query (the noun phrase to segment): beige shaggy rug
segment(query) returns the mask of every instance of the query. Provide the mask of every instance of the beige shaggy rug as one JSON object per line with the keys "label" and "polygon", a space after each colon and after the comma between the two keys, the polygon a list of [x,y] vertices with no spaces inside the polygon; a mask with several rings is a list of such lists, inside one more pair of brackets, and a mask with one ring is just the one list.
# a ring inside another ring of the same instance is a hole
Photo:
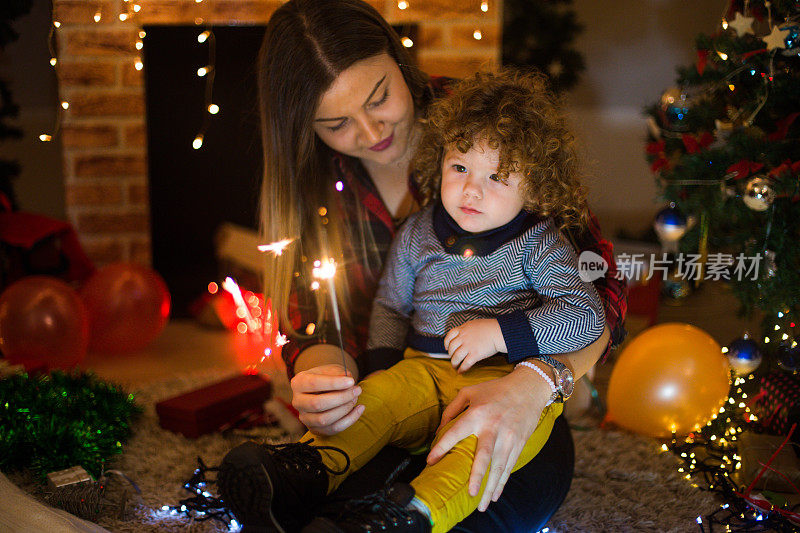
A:
{"label": "beige shaggy rug", "polygon": [[[677,471],[677,462],[671,453],[661,453],[659,442],[627,433],[594,428],[573,430],[576,447],[575,477],[567,500],[550,522],[550,532],[670,532],[697,531],[696,516],[715,511],[719,504],[714,495],[693,488]],[[125,447],[125,452],[109,466],[121,471],[137,483],[142,492],[141,500],[130,506],[122,518],[109,513],[99,518],[98,523],[107,530],[118,533],[181,532],[220,533],[228,530],[215,521],[191,521],[185,518],[165,516],[160,510],[163,505],[173,505],[190,495],[181,486],[193,473],[199,456],[209,465],[217,465],[228,450],[246,437],[242,435],[210,434],[194,440],[160,429],[153,405],[158,401],[227,377],[216,374],[205,374],[157,383],[137,393],[137,400],[144,408],[144,414],[134,426],[134,434]],[[273,442],[285,442],[290,436],[279,428],[262,428],[245,432]],[[11,473],[9,479],[31,494],[41,495],[41,489],[23,475]]]}

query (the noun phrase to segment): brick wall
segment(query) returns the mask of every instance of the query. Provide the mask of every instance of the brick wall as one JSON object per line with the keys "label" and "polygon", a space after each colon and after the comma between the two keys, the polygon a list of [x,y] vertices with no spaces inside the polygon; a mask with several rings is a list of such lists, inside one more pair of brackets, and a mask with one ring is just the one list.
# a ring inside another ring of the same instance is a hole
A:
{"label": "brick wall", "polygon": [[[100,265],[117,260],[129,260],[149,265],[151,259],[150,250],[143,82],[141,70],[137,70],[139,33],[143,24],[264,24],[281,1],[267,0],[54,0],[53,20],[61,25],[57,28],[59,93],[62,101],[70,103],[62,119],[61,134],[68,217],[77,229],[87,253]],[[502,0],[487,0],[484,13],[481,0],[368,0],[391,23],[418,23],[417,51],[421,66],[426,72],[461,77],[479,68],[492,68],[499,63],[499,43]],[[475,30],[480,30],[480,39],[475,38]]]}

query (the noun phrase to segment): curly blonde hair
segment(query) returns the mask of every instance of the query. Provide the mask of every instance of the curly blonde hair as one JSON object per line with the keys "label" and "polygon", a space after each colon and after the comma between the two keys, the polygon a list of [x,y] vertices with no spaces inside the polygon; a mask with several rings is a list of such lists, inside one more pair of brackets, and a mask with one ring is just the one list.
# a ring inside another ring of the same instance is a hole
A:
{"label": "curly blonde hair", "polygon": [[413,164],[423,206],[439,199],[443,156],[447,148],[454,147],[464,154],[477,142],[482,141],[500,152],[498,176],[505,181],[511,172],[520,172],[524,178],[519,188],[524,196],[524,208],[541,216],[554,217],[561,228],[586,226],[588,215],[585,188],[582,184],[574,140],[556,98],[548,88],[545,76],[540,73],[506,69],[498,73],[479,73],[458,83],[448,96],[432,104],[428,111],[423,135]]}

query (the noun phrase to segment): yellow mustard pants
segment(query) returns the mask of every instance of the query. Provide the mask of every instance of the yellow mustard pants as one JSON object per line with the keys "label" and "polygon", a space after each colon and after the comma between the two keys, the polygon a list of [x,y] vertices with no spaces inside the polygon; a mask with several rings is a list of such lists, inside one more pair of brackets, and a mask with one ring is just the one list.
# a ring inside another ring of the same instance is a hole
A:
{"label": "yellow mustard pants", "polygon": [[[435,434],[444,409],[464,387],[502,377],[513,370],[513,366],[498,356],[481,361],[463,374],[457,373],[448,359],[436,359],[408,347],[402,361],[385,371],[369,377],[361,382],[362,392],[358,402],[366,407],[363,414],[351,427],[333,436],[303,435],[301,442],[314,438],[314,445],[334,446],[345,451],[350,459],[350,469],[341,475],[330,475],[328,494],[333,492],[349,474],[361,468],[385,446],[392,445],[414,451],[429,448],[458,418],[443,428],[439,435]],[[430,509],[434,533],[446,532],[477,509],[486,481],[485,475],[477,496],[469,496],[468,483],[478,438],[473,434],[459,443],[435,464],[427,466],[411,483],[417,496]],[[546,407],[540,417],[538,426],[524,447],[512,471],[526,465],[541,449],[549,437],[555,420],[562,412],[563,404],[557,403]],[[335,470],[342,470],[346,464],[341,454],[320,449],[324,464]]]}

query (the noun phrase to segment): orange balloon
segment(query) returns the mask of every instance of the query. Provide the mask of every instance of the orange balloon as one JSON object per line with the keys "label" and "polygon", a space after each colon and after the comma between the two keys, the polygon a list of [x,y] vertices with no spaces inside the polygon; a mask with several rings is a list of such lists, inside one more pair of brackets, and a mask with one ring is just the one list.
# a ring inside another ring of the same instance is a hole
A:
{"label": "orange balloon", "polygon": [[81,290],[81,295],[89,313],[91,326],[90,339],[90,349],[101,352],[116,353],[135,351],[144,347],[154,340],[164,328],[169,316],[171,299],[166,284],[159,274],[152,269],[130,263],[115,263],[102,268],[91,277]]}
{"label": "orange balloon", "polygon": [[49,368],[70,368],[81,362],[86,354],[89,335],[87,312],[76,291],[60,279],[44,276],[30,276],[21,279],[9,286],[0,297],[0,348],[11,364],[22,364],[28,369],[43,365]]}
{"label": "orange balloon", "polygon": [[692,325],[681,323],[666,323],[649,328],[631,340],[619,356],[611,375],[608,392],[608,419],[625,428],[641,434],[656,437],[670,437],[674,430],[680,436],[703,427],[728,397],[730,373],[727,358],[722,354],[720,345],[706,332]]}

